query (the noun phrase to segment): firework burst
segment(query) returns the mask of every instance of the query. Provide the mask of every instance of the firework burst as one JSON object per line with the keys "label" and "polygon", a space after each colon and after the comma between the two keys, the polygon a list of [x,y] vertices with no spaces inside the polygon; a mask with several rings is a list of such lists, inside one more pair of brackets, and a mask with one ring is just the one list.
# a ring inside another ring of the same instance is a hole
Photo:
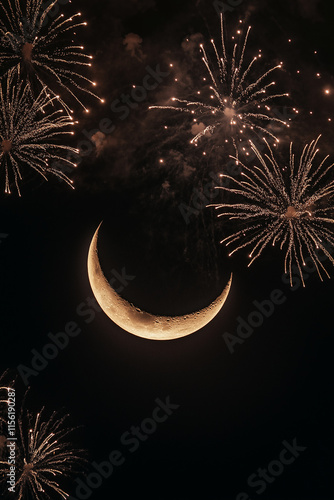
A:
{"label": "firework burst", "polygon": [[[82,458],[77,450],[74,450],[72,446],[66,439],[73,429],[67,427],[66,422],[68,415],[66,415],[61,418],[54,412],[49,419],[43,420],[43,410],[35,416],[28,412],[26,426],[22,418],[19,422],[20,444],[22,447],[21,465],[19,465],[20,475],[17,482],[18,494],[18,500],[23,499],[28,492],[37,500],[44,498],[53,498],[55,493],[66,499],[69,495],[61,488],[60,483],[63,477],[69,477],[75,468],[82,463]],[[52,493],[51,497],[48,492]]]}
{"label": "firework burst", "polygon": [[[196,145],[203,136],[217,132],[221,132],[221,138],[228,142],[230,136],[234,145],[244,140],[247,134],[266,134],[278,142],[278,138],[264,125],[276,123],[289,126],[287,122],[277,118],[268,103],[276,98],[290,95],[285,93],[272,94],[268,91],[275,85],[274,81],[268,82],[268,77],[275,71],[282,68],[282,63],[273,67],[252,82],[249,81],[253,67],[262,57],[261,51],[249,63],[245,64],[246,49],[251,27],[248,28],[245,38],[242,44],[235,42],[231,57],[228,52],[225,32],[223,15],[221,13],[221,36],[222,52],[220,53],[214,40],[211,40],[216,62],[215,64],[211,64],[208,53],[202,44],[200,46],[203,62],[206,68],[211,83],[208,89],[207,78],[202,78],[206,88],[197,91],[196,98],[190,100],[173,97],[170,99],[176,104],[152,106],[148,109],[167,109],[193,115],[195,123],[205,123],[202,129],[192,138],[191,143]],[[237,30],[237,36],[241,35],[241,30]],[[235,35],[231,38],[235,40]]]}
{"label": "firework burst", "polygon": [[[22,500],[26,498],[32,498],[39,500],[55,498],[55,493],[65,500],[68,496],[61,485],[64,477],[70,477],[76,469],[84,464],[82,450],[76,450],[66,438],[75,429],[66,426],[68,415],[61,417],[55,412],[48,419],[43,420],[44,408],[36,416],[27,411],[25,417],[21,415],[18,421],[19,433],[16,445],[17,454],[16,465],[16,481],[15,490],[17,500]],[[6,477],[9,467],[8,462],[0,462],[1,467],[0,476]]]}
{"label": "firework burst", "polygon": [[322,262],[323,253],[333,265],[334,261],[325,244],[334,245],[334,220],[331,216],[333,209],[334,181],[327,179],[334,164],[326,165],[328,155],[315,167],[315,162],[318,151],[319,137],[305,146],[298,162],[293,151],[293,144],[290,145],[290,154],[288,166],[280,167],[269,145],[265,140],[269,153],[264,156],[250,140],[251,148],[259,163],[251,168],[240,162],[242,167],[241,180],[227,175],[221,175],[232,187],[218,187],[234,197],[241,198],[241,201],[231,204],[224,203],[213,205],[216,209],[223,210],[218,216],[242,222],[242,228],[222,240],[221,243],[234,247],[230,255],[246,247],[251,246],[249,267],[260,256],[267,245],[279,245],[280,250],[285,250],[284,270],[290,277],[291,287],[293,271],[299,273],[304,286],[302,267],[306,265],[304,257],[309,256],[322,281],[323,274],[329,275]]}
{"label": "firework burst", "polygon": [[44,111],[55,98],[45,93],[45,87],[35,99],[32,98],[29,85],[17,81],[13,71],[8,76],[0,85],[0,103],[1,107],[0,120],[0,171],[5,177],[5,192],[10,193],[10,181],[12,177],[18,192],[20,194],[19,182],[23,179],[22,170],[28,167],[47,179],[47,174],[53,174],[73,187],[72,182],[65,174],[50,164],[67,164],[73,167],[77,165],[64,157],[79,153],[77,149],[55,143],[55,139],[74,133],[65,129],[74,124],[72,118],[64,114],[61,109],[48,114]]}
{"label": "firework burst", "polygon": [[[17,417],[17,429],[15,441],[9,441],[15,444],[15,490],[14,499],[19,500],[31,499],[38,500],[52,499],[60,497],[66,499],[69,495],[63,489],[64,478],[70,477],[85,465],[84,450],[76,449],[68,440],[68,436],[76,429],[68,425],[68,414],[64,415],[54,412],[50,416],[46,415],[44,407],[39,413],[34,414],[24,408],[26,395]],[[5,428],[5,421],[0,437],[0,483],[7,481],[10,468],[8,461],[8,443]],[[3,396],[0,401],[3,414],[8,407],[7,402],[4,398],[8,391],[8,387],[2,387]]]}
{"label": "firework burst", "polygon": [[[92,65],[91,61],[92,57],[83,53],[84,47],[76,44],[73,40],[77,28],[88,24],[80,21],[81,13],[78,13],[67,19],[63,13],[53,20],[50,19],[50,13],[59,0],[47,2],[43,0],[27,0],[25,10],[22,9],[20,0],[6,0],[0,3],[0,8],[3,13],[3,20],[0,19],[0,65],[6,70],[15,69],[31,83],[32,88],[37,87],[39,92],[41,88],[47,87],[49,93],[55,97],[62,90],[69,94],[87,111],[86,107],[76,95],[81,91],[93,96],[98,97],[86,87],[87,85],[96,86],[96,82],[90,80],[81,73],[83,69]],[[58,100],[67,111],[71,112],[70,107],[58,96]]]}

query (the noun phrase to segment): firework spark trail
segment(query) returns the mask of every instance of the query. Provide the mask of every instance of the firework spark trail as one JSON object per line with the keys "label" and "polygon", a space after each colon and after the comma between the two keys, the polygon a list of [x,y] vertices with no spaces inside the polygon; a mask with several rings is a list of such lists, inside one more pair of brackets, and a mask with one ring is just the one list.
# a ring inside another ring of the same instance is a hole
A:
{"label": "firework spark trail", "polygon": [[68,127],[75,124],[70,116],[64,115],[63,110],[56,110],[47,116],[45,109],[54,98],[45,93],[45,87],[40,93],[35,100],[31,96],[29,84],[18,82],[14,72],[10,72],[6,79],[0,84],[0,173],[4,172],[5,178],[5,192],[10,194],[10,179],[13,175],[18,194],[20,194],[19,183],[22,179],[22,167],[29,167],[42,176],[47,181],[47,174],[53,174],[63,180],[72,187],[72,181],[61,171],[49,166],[49,161],[53,160],[61,163],[65,163],[75,167],[76,165],[63,156],[69,153],[77,154],[78,150],[71,147],[54,143],[55,139],[68,135],[73,135],[74,132],[68,131]]}
{"label": "firework spark trail", "polygon": [[[203,55],[202,59],[211,80],[209,102],[194,100],[181,99],[174,97],[170,99],[177,105],[151,105],[149,109],[167,109],[195,115],[194,122],[203,121],[211,122],[205,128],[192,138],[191,143],[196,145],[199,139],[209,133],[214,133],[216,129],[221,128],[225,137],[231,137],[234,145],[244,139],[245,133],[266,134],[279,143],[278,138],[264,126],[264,122],[272,124],[276,122],[282,125],[289,126],[287,122],[274,116],[270,107],[266,102],[282,97],[290,95],[286,93],[271,94],[267,92],[270,87],[274,86],[276,82],[264,83],[275,70],[282,68],[282,63],[270,69],[251,83],[246,82],[255,62],[262,57],[261,51],[251,61],[247,67],[244,63],[247,44],[251,27],[248,28],[241,50],[240,57],[238,54],[239,43],[234,43],[233,54],[229,58],[225,34],[223,14],[221,14],[221,33],[222,55],[220,55],[214,40],[211,40],[218,68],[218,72],[210,63],[207,51],[201,43],[200,48]],[[197,91],[197,95],[201,95],[202,91]]]}
{"label": "firework spark trail", "polygon": [[242,229],[223,239],[221,243],[234,247],[230,255],[250,245],[252,246],[249,266],[260,256],[267,245],[279,243],[280,250],[285,249],[284,271],[289,274],[291,287],[292,283],[293,262],[296,263],[304,287],[302,267],[306,265],[304,255],[308,254],[314,264],[320,278],[322,280],[322,272],[329,276],[316,251],[321,250],[334,266],[334,259],[324,245],[325,241],[334,246],[334,219],[330,216],[333,212],[334,180],[325,181],[334,164],[326,165],[327,155],[316,168],[314,165],[318,150],[319,137],[305,146],[299,160],[296,159],[291,142],[288,167],[281,168],[269,144],[265,140],[269,153],[264,156],[250,140],[251,147],[259,163],[251,168],[239,161],[242,167],[241,180],[222,174],[222,178],[228,179],[233,187],[216,187],[237,198],[242,197],[241,202],[210,205],[221,211],[218,216],[233,220],[237,220],[243,223]]}
{"label": "firework spark trail", "polygon": [[[57,94],[49,83],[51,81],[68,93],[88,112],[86,107],[76,95],[77,91],[83,92],[99,99],[95,94],[85,87],[88,84],[96,87],[96,82],[92,81],[82,74],[82,68],[92,66],[90,61],[93,57],[83,53],[84,47],[75,43],[73,39],[76,29],[88,23],[79,21],[81,14],[80,12],[68,18],[61,14],[47,26],[45,22],[49,13],[59,0],[54,0],[45,5],[43,0],[28,0],[26,4],[26,12],[22,11],[20,0],[5,0],[6,3],[1,2],[0,7],[3,13],[3,21],[0,17],[0,65],[8,69],[16,69],[18,73],[26,75],[33,88],[37,83],[40,88],[47,87],[48,92],[56,98]],[[72,112],[64,100],[59,96],[58,101],[68,112]]]}

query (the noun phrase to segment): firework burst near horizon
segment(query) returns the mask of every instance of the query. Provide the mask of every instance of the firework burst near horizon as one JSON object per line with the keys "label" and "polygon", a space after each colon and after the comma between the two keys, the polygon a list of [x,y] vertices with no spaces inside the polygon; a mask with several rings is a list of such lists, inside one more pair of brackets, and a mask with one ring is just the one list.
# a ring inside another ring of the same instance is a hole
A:
{"label": "firework burst near horizon", "polygon": [[[84,450],[78,449],[67,439],[76,429],[68,425],[69,415],[56,412],[47,415],[43,407],[36,415],[25,408],[26,392],[19,412],[17,413],[15,450],[15,492],[14,496],[16,500],[23,500],[28,499],[41,500],[58,498],[67,499],[69,495],[65,490],[64,480],[71,477],[75,473],[80,471],[86,462]],[[8,416],[0,421],[0,484],[7,482],[10,465],[8,461],[8,442],[6,436],[6,427]],[[2,415],[6,417],[8,387],[0,387],[0,410]],[[13,497],[12,493],[7,497]]]}

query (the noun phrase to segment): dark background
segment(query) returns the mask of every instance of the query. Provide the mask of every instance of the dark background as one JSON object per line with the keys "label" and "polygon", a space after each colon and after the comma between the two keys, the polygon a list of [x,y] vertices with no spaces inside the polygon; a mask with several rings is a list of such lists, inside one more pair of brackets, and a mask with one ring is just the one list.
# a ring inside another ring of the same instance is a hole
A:
{"label": "dark background", "polygon": [[[110,109],[110,103],[143,82],[147,65],[168,69],[169,61],[175,62],[182,90],[191,84],[192,67],[196,73],[201,63],[187,58],[180,46],[186,37],[200,32],[206,40],[219,34],[218,16],[211,2],[142,0],[126,2],[100,0],[96,2],[80,1],[80,9],[90,25],[81,35],[95,58],[94,71],[105,106],[92,101],[90,117],[77,110],[79,121],[73,146],[83,139],[82,129],[97,129],[99,120],[108,116],[116,125],[115,133],[104,139],[103,148],[85,156],[76,171],[70,174],[76,185],[75,192],[54,179],[45,184],[28,175],[22,189],[23,197],[1,195],[0,233],[9,235],[0,243],[1,337],[1,369],[11,368],[14,375],[19,364],[30,366],[32,349],[43,350],[49,332],[61,332],[69,321],[75,321],[82,331],[39,375],[30,377],[29,405],[34,409],[67,409],[74,425],[84,426],[75,441],[88,450],[87,474],[92,473],[91,461],[104,462],[114,448],[122,451],[127,460],[92,494],[91,499],[117,498],[234,500],[243,490],[253,499],[259,496],[266,500],[331,500],[334,496],[331,486],[332,458],[332,310],[333,282],[327,279],[322,283],[314,273],[308,278],[306,287],[293,291],[282,280],[282,255],[268,251],[249,269],[244,255],[229,260],[219,241],[223,229],[210,209],[203,210],[186,224],[179,210],[179,203],[192,204],[193,189],[210,181],[209,172],[221,170],[221,155],[212,150],[204,162],[188,144],[191,131],[167,112],[147,112],[147,106],[165,100],[177,89],[173,73],[122,122]],[[333,126],[330,121],[334,94],[324,97],[324,88],[333,89],[332,27],[333,9],[330,1],[265,2],[244,0],[227,18],[233,27],[240,17],[253,25],[249,50],[261,46],[270,63],[284,59],[285,71],[282,80],[292,94],[290,106],[301,110],[288,132],[281,133],[283,149],[293,139],[299,151],[306,141],[322,134],[321,145],[323,152],[332,152]],[[183,314],[205,306],[218,295],[232,270],[234,274],[231,292],[220,314],[207,327],[190,336],[171,342],[152,342],[125,333],[100,312],[90,324],[76,312],[79,305],[93,295],[88,282],[86,263],[90,239],[102,219],[100,245],[104,274],[124,268],[134,277],[122,295],[153,314]],[[287,300],[231,355],[222,336],[226,332],[235,333],[238,315],[245,319],[254,308],[253,301],[268,299],[273,288],[282,290]],[[247,478],[279,456],[283,439],[292,442],[296,438],[298,444],[307,448],[261,496],[247,485]],[[132,454],[120,442],[121,434],[151,415],[157,398],[167,398],[180,407]],[[143,39],[132,55],[122,41],[131,32]],[[74,0],[64,11],[75,12]],[[17,387],[24,387],[18,376]],[[75,486],[68,492],[75,497]]]}

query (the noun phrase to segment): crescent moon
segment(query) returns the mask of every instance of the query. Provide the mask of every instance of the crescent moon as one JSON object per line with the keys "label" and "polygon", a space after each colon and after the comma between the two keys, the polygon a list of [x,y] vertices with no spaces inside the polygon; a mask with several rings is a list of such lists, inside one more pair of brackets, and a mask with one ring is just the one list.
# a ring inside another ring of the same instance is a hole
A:
{"label": "crescent moon", "polygon": [[207,325],[219,312],[223,306],[228,296],[231,287],[232,279],[232,273],[225,288],[215,301],[205,308],[190,314],[182,316],[161,316],[153,315],[138,308],[121,297],[111,286],[105,277],[100,264],[97,249],[98,235],[101,223],[94,235],[90,245],[88,256],[88,274],[91,287],[97,301],[102,309],[109,318],[120,327],[131,334],[147,339],[154,340],[171,340],[183,337],[191,334]]}

